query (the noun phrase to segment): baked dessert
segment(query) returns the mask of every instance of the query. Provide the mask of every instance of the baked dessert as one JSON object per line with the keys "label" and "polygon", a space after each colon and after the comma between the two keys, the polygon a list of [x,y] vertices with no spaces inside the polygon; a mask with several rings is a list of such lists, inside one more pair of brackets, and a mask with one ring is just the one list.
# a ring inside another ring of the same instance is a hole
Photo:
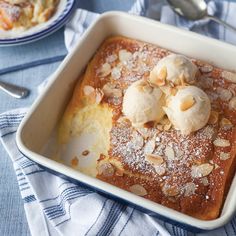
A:
{"label": "baked dessert", "polygon": [[22,31],[30,28],[38,24],[48,21],[54,13],[57,7],[59,0],[37,0],[33,1],[27,0],[0,0],[0,29],[7,31],[10,30],[20,30]]}
{"label": "baked dessert", "polygon": [[[81,143],[84,150],[67,157],[72,167],[111,184],[168,207],[202,220],[209,220],[217,218],[220,213],[232,179],[235,173],[236,163],[236,132],[235,128],[236,120],[236,74],[213,66],[207,63],[194,59],[189,59],[181,55],[177,55],[167,50],[151,44],[123,37],[118,36],[106,39],[92,59],[78,81],[71,100],[62,119],[59,129],[58,141],[63,150],[73,138],[84,137],[90,133],[94,133],[96,141],[91,148],[86,141]],[[91,168],[86,170],[81,163],[90,157]]]}

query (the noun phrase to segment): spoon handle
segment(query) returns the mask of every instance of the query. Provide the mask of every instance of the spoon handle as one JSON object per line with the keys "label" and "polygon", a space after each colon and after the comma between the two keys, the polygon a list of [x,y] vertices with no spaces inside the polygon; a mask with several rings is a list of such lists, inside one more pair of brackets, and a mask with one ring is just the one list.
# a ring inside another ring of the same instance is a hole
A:
{"label": "spoon handle", "polygon": [[216,17],[214,16],[208,15],[206,16],[209,20],[210,19],[226,27],[227,28],[228,28],[236,32],[236,27],[235,27]]}
{"label": "spoon handle", "polygon": [[16,98],[22,98],[26,97],[29,93],[29,90],[23,87],[18,86],[4,82],[0,81],[0,89],[1,89],[10,95]]}

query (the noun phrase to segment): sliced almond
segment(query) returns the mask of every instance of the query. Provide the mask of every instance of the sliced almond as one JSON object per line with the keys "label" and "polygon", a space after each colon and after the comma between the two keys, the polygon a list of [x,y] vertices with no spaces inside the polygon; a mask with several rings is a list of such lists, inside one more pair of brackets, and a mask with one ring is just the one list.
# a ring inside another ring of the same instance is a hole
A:
{"label": "sliced almond", "polygon": [[227,71],[222,71],[221,76],[225,79],[231,82],[236,83],[236,73],[231,72]]}
{"label": "sliced almond", "polygon": [[118,169],[115,171],[115,175],[118,176],[123,176],[124,174],[124,170]]}
{"label": "sliced almond", "polygon": [[88,96],[95,92],[95,88],[91,86],[87,85],[85,85],[83,89],[83,91],[86,96]]}
{"label": "sliced almond", "polygon": [[216,162],[214,165],[214,169],[218,169],[219,167],[219,166]]}
{"label": "sliced almond", "polygon": [[136,128],[138,132],[142,135],[144,139],[147,139],[153,136],[154,134],[153,130],[149,128],[142,127],[138,127]]}
{"label": "sliced almond", "polygon": [[183,111],[185,111],[192,107],[195,103],[195,100],[193,96],[192,95],[188,95],[183,99],[182,100],[180,106],[180,110]]}
{"label": "sliced almond", "polygon": [[217,90],[216,90],[219,95],[219,96],[222,101],[229,101],[232,97],[232,93],[227,89],[223,89],[225,88],[218,87]]}
{"label": "sliced almond", "polygon": [[214,67],[208,64],[206,64],[200,67],[200,71],[204,73],[208,73],[212,72],[213,68]]}
{"label": "sliced almond", "polygon": [[219,147],[226,147],[230,146],[230,144],[229,140],[218,138],[212,143],[216,146]]}
{"label": "sliced almond", "polygon": [[108,76],[111,72],[111,65],[109,63],[105,63],[99,68],[97,73],[99,77],[104,77]]}
{"label": "sliced almond", "polygon": [[89,150],[84,150],[82,153],[83,156],[87,156],[89,154]]}
{"label": "sliced almond", "polygon": [[194,194],[196,190],[197,186],[196,188],[196,184],[192,183],[193,182],[188,182],[184,187],[184,196],[190,196]]}
{"label": "sliced almond", "polygon": [[107,162],[105,163],[99,164],[97,168],[99,176],[100,175],[104,175],[105,177],[109,177],[114,175],[115,171],[113,165]]}
{"label": "sliced almond", "polygon": [[114,67],[111,72],[111,74],[112,78],[116,80],[120,78],[121,76],[121,69],[122,68]]}
{"label": "sliced almond", "polygon": [[132,58],[132,53],[126,50],[123,49],[119,51],[119,59],[122,63],[123,62],[127,61]]}
{"label": "sliced almond", "polygon": [[148,140],[145,145],[144,148],[144,154],[152,154],[155,148],[156,143],[155,145],[155,139],[153,138],[149,140]]}
{"label": "sliced almond", "polygon": [[162,191],[164,194],[165,195],[169,197],[173,197],[178,195],[180,191],[178,187],[176,186],[172,186],[168,184],[166,184],[162,187]]}
{"label": "sliced almond", "polygon": [[71,165],[73,168],[77,167],[79,163],[79,160],[76,155],[71,161]]}
{"label": "sliced almond", "polygon": [[208,122],[208,124],[211,124],[212,125],[217,123],[218,122],[219,114],[217,111],[213,111],[212,109]]}
{"label": "sliced almond", "polygon": [[224,161],[230,158],[230,156],[231,158],[230,153],[221,152],[220,155],[220,160],[223,160]]}
{"label": "sliced almond", "polygon": [[204,163],[206,164],[202,164],[197,166],[192,166],[191,176],[194,178],[199,178],[204,177],[210,174],[214,168],[214,166],[208,163]]}
{"label": "sliced almond", "polygon": [[191,175],[194,178],[199,178],[207,176],[211,173],[214,167],[214,166],[208,163],[206,163],[196,166],[192,166]]}
{"label": "sliced almond", "polygon": [[174,88],[170,88],[170,93],[173,97],[174,96],[177,94],[178,90],[175,86]]}
{"label": "sliced almond", "polygon": [[100,89],[96,89],[95,92],[95,100],[96,104],[99,104],[102,100],[104,96],[104,94],[102,90]]}
{"label": "sliced almond", "polygon": [[157,73],[155,69],[155,67],[150,73],[150,82],[158,86],[164,86],[166,84],[167,70],[166,66],[162,67],[162,68],[158,74]]}
{"label": "sliced almond", "polygon": [[213,87],[213,83],[214,83],[213,79],[210,77],[201,76],[198,78],[199,82],[198,80],[198,85],[203,88],[208,89]]}
{"label": "sliced almond", "polygon": [[163,176],[166,172],[166,165],[162,165],[164,164],[155,166],[155,170],[156,172],[159,176]]}
{"label": "sliced almond", "polygon": [[139,150],[142,149],[142,148],[144,144],[144,140],[142,136],[136,131],[134,131],[132,135],[133,137],[131,141],[132,141],[133,147],[135,150]]}
{"label": "sliced almond", "polygon": [[164,128],[164,132],[165,131],[171,130],[170,129],[172,125],[172,123],[171,123],[164,125],[163,130]]}
{"label": "sliced almond", "polygon": [[111,54],[113,55],[109,55],[106,59],[106,62],[111,63],[112,63],[118,59],[116,58],[118,58],[116,54]]}
{"label": "sliced almond", "polygon": [[208,186],[209,184],[208,178],[207,177],[203,177],[202,179],[201,177],[201,181],[204,186]]}
{"label": "sliced almond", "polygon": [[229,104],[229,108],[232,110],[236,110],[236,97],[234,97],[230,100]]}
{"label": "sliced almond", "polygon": [[102,89],[102,92],[103,90],[105,96],[109,98],[113,98],[114,97],[118,98],[122,97],[122,90],[118,88],[114,87],[116,86],[110,83],[108,83],[104,85]]}
{"label": "sliced almond", "polygon": [[222,118],[220,122],[220,126],[222,127],[226,127],[229,128],[233,127],[233,123],[232,125],[231,121],[226,118]]}
{"label": "sliced almond", "polygon": [[164,161],[162,157],[154,154],[146,154],[145,156],[145,160],[154,165],[157,166],[161,165]]}
{"label": "sliced almond", "polygon": [[172,147],[168,146],[167,145],[164,151],[165,154],[168,159],[168,160],[173,161],[175,158],[175,153]]}
{"label": "sliced almond", "polygon": [[132,185],[130,188],[130,191],[135,194],[139,196],[144,196],[148,194],[146,190],[143,186],[139,184],[134,184],[136,185]]}

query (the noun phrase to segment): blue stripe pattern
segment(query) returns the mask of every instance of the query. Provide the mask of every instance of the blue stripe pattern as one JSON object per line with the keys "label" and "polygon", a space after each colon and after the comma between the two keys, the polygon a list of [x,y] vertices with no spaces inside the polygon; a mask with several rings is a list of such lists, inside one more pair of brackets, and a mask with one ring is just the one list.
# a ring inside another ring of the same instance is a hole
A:
{"label": "blue stripe pattern", "polygon": [[67,203],[71,204],[70,203],[69,201],[79,197],[86,196],[86,195],[91,193],[91,191],[86,189],[81,190],[78,186],[74,186],[66,189],[61,193],[59,197],[61,201],[60,202],[59,204],[48,207],[44,209],[45,214],[47,215],[49,219],[54,219],[62,216],[66,214],[65,205]]}
{"label": "blue stripe pattern", "polygon": [[23,199],[24,203],[30,203],[34,201],[36,201],[36,199],[34,195],[30,195],[24,198]]}

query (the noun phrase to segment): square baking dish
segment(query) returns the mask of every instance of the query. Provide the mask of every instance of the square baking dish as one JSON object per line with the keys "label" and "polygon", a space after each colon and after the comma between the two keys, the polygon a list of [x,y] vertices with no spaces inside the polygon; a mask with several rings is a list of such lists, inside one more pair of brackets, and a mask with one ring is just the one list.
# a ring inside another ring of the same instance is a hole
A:
{"label": "square baking dish", "polygon": [[155,216],[192,231],[212,230],[226,224],[234,215],[236,208],[236,176],[234,178],[223,208],[220,217],[214,220],[206,221],[194,218],[133,194],[95,178],[91,177],[42,155],[42,150],[54,132],[72,95],[75,83],[98,48],[105,38],[112,35],[120,35],[131,38],[154,44],[172,51],[205,61],[225,69],[234,70],[236,59],[236,47],[231,45],[171,26],[163,24],[149,19],[120,12],[110,12],[102,15],[91,25],[72,51],[68,55],[54,74],[45,91],[37,100],[21,123],[17,133],[16,141],[21,152],[30,159],[36,162],[48,170],[65,178],[69,178],[75,181],[85,185],[111,198],[130,204],[152,216]]}

